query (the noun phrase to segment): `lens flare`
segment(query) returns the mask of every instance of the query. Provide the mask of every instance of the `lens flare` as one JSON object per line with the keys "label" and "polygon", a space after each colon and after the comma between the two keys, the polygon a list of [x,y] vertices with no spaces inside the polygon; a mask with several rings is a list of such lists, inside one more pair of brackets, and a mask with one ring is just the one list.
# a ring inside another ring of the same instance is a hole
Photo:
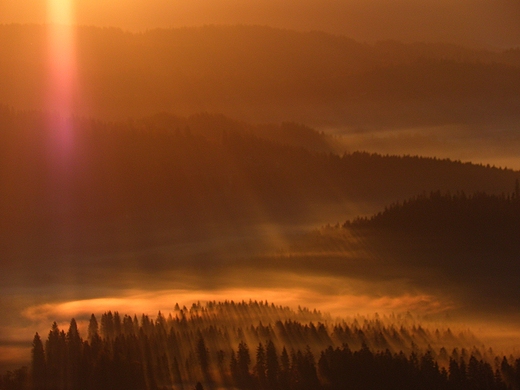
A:
{"label": "lens flare", "polygon": [[[73,104],[74,92],[76,87],[75,34],[73,24],[75,21],[72,0],[49,0],[47,8],[48,44],[48,82],[46,104],[46,109],[51,112],[56,112],[59,116],[67,118],[71,116],[73,112]],[[70,149],[72,142],[72,131],[69,125],[66,124],[67,121],[60,120],[60,125],[53,124],[57,144],[63,150]]]}
{"label": "lens flare", "polygon": [[48,14],[47,21],[53,24],[69,24],[73,23],[73,8],[71,0],[48,0],[47,16]]}

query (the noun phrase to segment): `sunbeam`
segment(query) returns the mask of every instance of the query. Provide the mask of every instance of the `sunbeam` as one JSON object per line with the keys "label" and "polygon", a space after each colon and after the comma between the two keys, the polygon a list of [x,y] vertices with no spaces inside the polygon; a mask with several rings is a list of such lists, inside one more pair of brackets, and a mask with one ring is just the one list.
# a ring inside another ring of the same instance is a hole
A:
{"label": "sunbeam", "polygon": [[[73,112],[73,102],[76,85],[75,37],[73,25],[75,21],[72,0],[49,0],[47,8],[48,44],[48,79],[46,105],[47,110],[66,118],[71,116]],[[72,128],[64,121],[60,120],[58,124],[53,124],[56,145],[62,152],[66,152],[72,146]]]}

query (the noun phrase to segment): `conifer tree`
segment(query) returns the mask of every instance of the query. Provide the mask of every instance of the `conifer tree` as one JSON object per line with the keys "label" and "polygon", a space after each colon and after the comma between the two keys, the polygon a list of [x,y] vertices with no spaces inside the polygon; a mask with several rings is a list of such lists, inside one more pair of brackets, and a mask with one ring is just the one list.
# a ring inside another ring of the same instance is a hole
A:
{"label": "conifer tree", "polygon": [[32,386],[33,390],[41,390],[46,388],[46,372],[45,355],[42,341],[38,333],[36,333],[33,340],[32,347],[32,359],[31,364],[32,382]]}
{"label": "conifer tree", "polygon": [[256,361],[254,369],[260,388],[265,388],[267,383],[266,370],[266,355],[264,347],[262,343],[259,343],[256,354]]}
{"label": "conifer tree", "polygon": [[237,363],[238,372],[239,380],[239,385],[246,388],[250,388],[252,384],[251,383],[251,375],[249,369],[250,363],[251,365],[251,360],[248,345],[244,342],[240,342],[239,344],[237,356],[238,356]]}
{"label": "conifer tree", "polygon": [[272,340],[268,340],[266,348],[266,368],[267,384],[270,389],[274,389],[278,388],[278,377],[280,369],[279,365],[278,358],[275,346]]}
{"label": "conifer tree", "polygon": [[88,329],[88,340],[90,344],[94,344],[95,339],[99,338],[99,328],[97,320],[94,314],[92,314],[90,318]]}
{"label": "conifer tree", "polygon": [[79,388],[79,375],[81,367],[82,345],[82,340],[79,334],[76,321],[73,317],[70,323],[69,329],[66,335],[66,382],[70,388],[75,389]]}

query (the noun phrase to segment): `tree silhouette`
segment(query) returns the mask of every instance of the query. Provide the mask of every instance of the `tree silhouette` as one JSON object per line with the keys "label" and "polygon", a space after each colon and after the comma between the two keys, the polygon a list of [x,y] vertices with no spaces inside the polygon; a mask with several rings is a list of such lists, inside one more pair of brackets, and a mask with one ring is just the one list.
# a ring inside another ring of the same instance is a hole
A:
{"label": "tree silhouette", "polygon": [[99,328],[97,320],[94,314],[92,314],[89,321],[88,330],[88,340],[91,344],[96,341],[99,337]]}
{"label": "tree silhouette", "polygon": [[80,388],[80,375],[82,359],[82,348],[83,346],[81,337],[80,337],[75,319],[73,318],[70,323],[69,329],[66,335],[66,360],[67,364],[66,373],[67,376],[66,381],[68,387],[74,389]]}
{"label": "tree silhouette", "polygon": [[49,387],[54,388],[63,388],[65,383],[66,359],[66,337],[64,332],[59,330],[57,323],[54,322],[48,336],[45,348],[48,371],[47,379]]}
{"label": "tree silhouette", "polygon": [[280,370],[276,348],[272,340],[268,340],[266,348],[266,371],[267,387],[270,389],[277,389],[279,385],[278,380]]}
{"label": "tree silhouette", "polygon": [[32,361],[31,366],[32,386],[33,390],[41,390],[46,389],[46,370],[45,355],[42,341],[38,333],[36,333],[33,340],[32,347]]}
{"label": "tree silhouette", "polygon": [[[266,326],[245,326],[240,333],[236,325],[229,325],[229,313],[250,314],[237,316],[240,322],[252,318],[252,313],[283,313],[296,316],[285,309],[252,302],[248,304],[229,303],[196,308],[188,318],[159,318],[155,321],[143,316],[136,334],[122,333],[111,338],[92,338],[99,351],[79,334],[76,322],[73,318],[66,334],[54,322],[44,347],[38,333],[33,340],[30,381],[26,369],[12,371],[0,376],[0,389],[99,390],[150,390],[168,388],[193,388],[198,381],[205,386],[247,389],[312,389],[335,390],[351,388],[396,390],[401,389],[479,389],[502,390],[519,388],[520,380],[520,359],[495,357],[489,351],[487,359],[479,350],[454,349],[450,358],[443,347],[437,354],[431,346],[414,344],[420,337],[432,341],[442,339],[442,332],[428,333],[427,329],[417,326],[400,329],[401,340],[406,339],[406,344],[393,344],[405,350],[371,349],[367,344],[378,345],[382,335],[390,335],[399,329],[383,327],[379,317],[374,322],[366,321],[363,325],[352,323],[348,325],[339,324],[317,331],[320,327],[307,322],[287,321],[284,327],[285,335],[293,345],[289,356],[280,332],[271,333],[274,338],[259,342],[251,372],[252,359],[245,340],[267,336]],[[216,375],[210,380],[200,378],[204,361],[203,355],[207,355],[207,370],[210,370],[209,356],[217,356],[220,376]],[[317,344],[316,336],[326,330],[327,336],[318,339],[337,344],[322,347]],[[344,341],[346,333],[360,347],[351,349]],[[302,309],[298,314],[303,316],[313,314]],[[219,312],[224,322],[216,326]],[[304,344],[313,340],[313,350]],[[447,370],[440,367],[440,361],[447,365]],[[224,364],[229,350],[229,365]],[[319,354],[319,361],[315,361],[315,353]],[[281,348],[282,352],[278,355],[276,348]],[[180,366],[177,361],[187,363]]]}
{"label": "tree silhouette", "polygon": [[239,385],[245,388],[252,388],[252,381],[251,374],[249,369],[251,362],[251,360],[248,345],[244,342],[240,342],[238,347],[237,356],[237,361],[238,383]]}
{"label": "tree silhouette", "polygon": [[211,382],[211,378],[209,368],[210,364],[209,357],[209,352],[203,337],[200,333],[196,346],[196,353],[197,357],[205,382]]}
{"label": "tree silhouette", "polygon": [[254,373],[257,379],[259,387],[263,389],[267,387],[267,376],[266,374],[267,370],[267,366],[266,355],[264,347],[262,343],[259,343],[256,352],[256,361],[254,367]]}

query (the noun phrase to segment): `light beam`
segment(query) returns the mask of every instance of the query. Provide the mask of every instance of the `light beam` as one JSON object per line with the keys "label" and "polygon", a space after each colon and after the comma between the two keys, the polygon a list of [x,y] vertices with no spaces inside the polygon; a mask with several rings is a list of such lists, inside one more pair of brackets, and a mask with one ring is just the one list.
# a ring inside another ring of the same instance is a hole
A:
{"label": "light beam", "polygon": [[46,110],[58,114],[62,119],[52,125],[55,132],[55,141],[63,153],[72,147],[72,127],[62,118],[68,118],[73,114],[74,104],[74,94],[76,87],[76,58],[75,31],[73,25],[75,21],[72,0],[48,0],[47,6],[48,46],[48,81],[46,103]]}

